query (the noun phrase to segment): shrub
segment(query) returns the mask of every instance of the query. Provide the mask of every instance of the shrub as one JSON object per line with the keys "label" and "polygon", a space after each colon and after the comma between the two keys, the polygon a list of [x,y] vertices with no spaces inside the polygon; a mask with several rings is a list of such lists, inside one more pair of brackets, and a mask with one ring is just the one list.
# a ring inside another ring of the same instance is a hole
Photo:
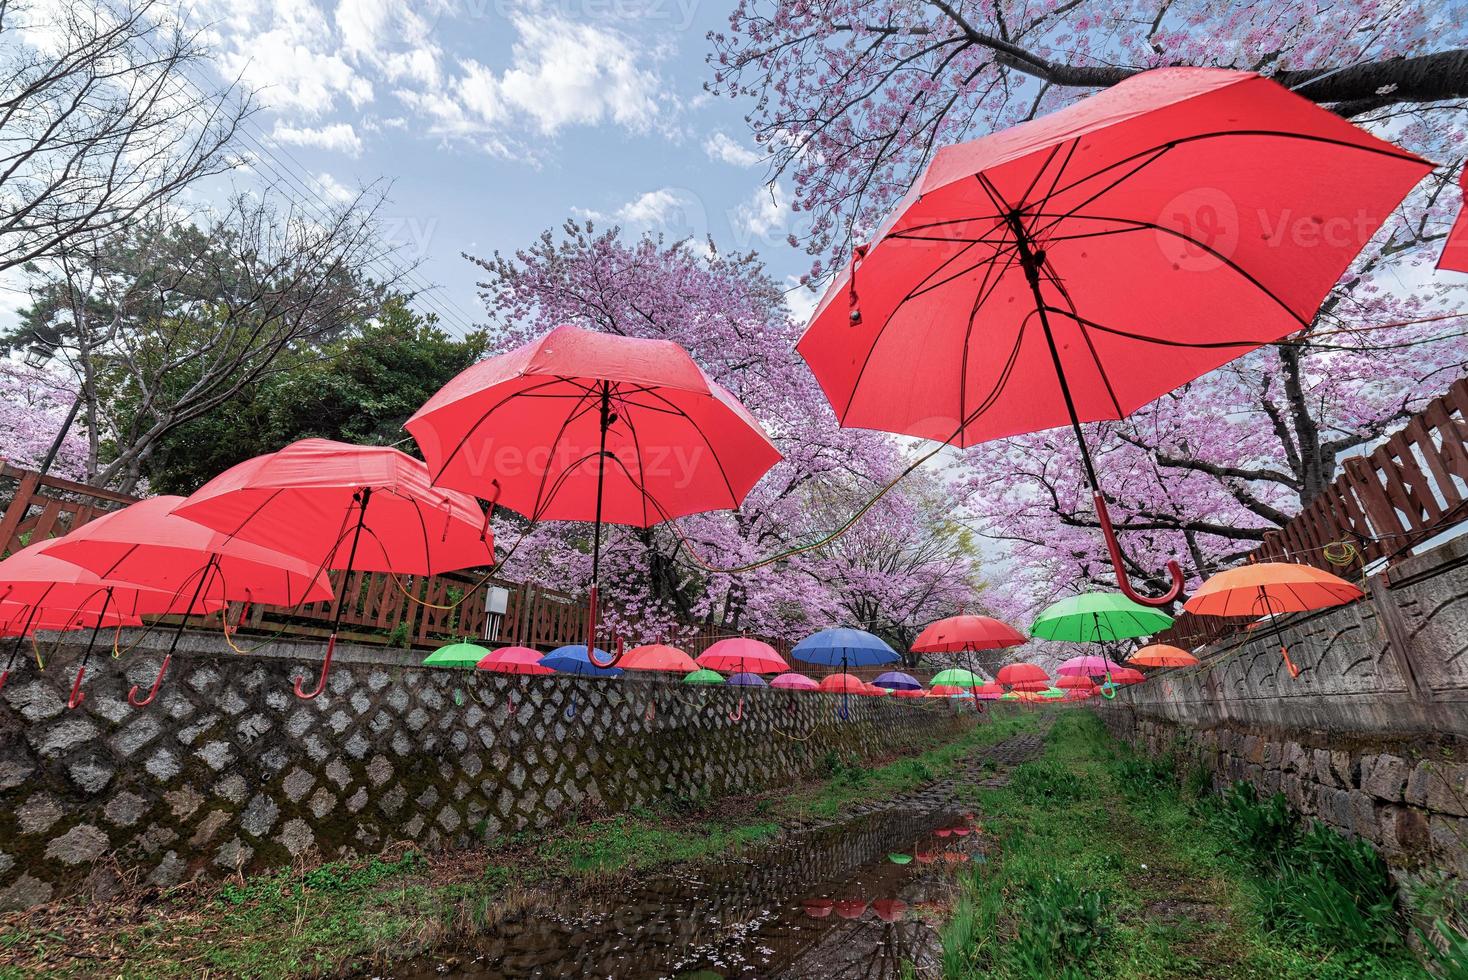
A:
{"label": "shrub", "polygon": [[1261,802],[1253,786],[1246,782],[1238,782],[1228,789],[1214,809],[1213,821],[1223,835],[1230,841],[1258,859],[1273,862],[1295,842],[1297,835],[1297,822],[1282,794],[1277,793],[1268,800]]}
{"label": "shrub", "polygon": [[1038,761],[1025,763],[1016,767],[1011,776],[1009,787],[1022,801],[1032,804],[1040,803],[1047,804],[1070,803],[1084,796],[1081,779],[1064,766],[1054,761]]}

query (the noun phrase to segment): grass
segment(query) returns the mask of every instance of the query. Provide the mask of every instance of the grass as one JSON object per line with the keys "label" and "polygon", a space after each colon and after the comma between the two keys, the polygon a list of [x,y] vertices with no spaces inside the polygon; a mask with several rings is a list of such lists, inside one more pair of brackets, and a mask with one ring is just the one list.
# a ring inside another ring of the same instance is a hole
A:
{"label": "grass", "polygon": [[362,861],[287,870],[206,886],[187,886],[152,902],[121,902],[105,908],[54,907],[44,915],[18,916],[0,936],[0,960],[18,961],[21,966],[0,966],[0,979],[42,976],[161,978],[211,975],[270,977],[360,971],[483,926],[537,898],[537,891],[608,887],[629,876],[677,863],[711,860],[775,837],[786,823],[808,816],[834,817],[858,801],[889,799],[944,774],[963,756],[1034,726],[1034,715],[982,724],[949,741],[935,740],[924,752],[874,765],[836,754],[822,760],[818,778],[794,791],[749,798],[643,808],[615,816],[573,822],[557,828],[511,835],[482,850],[428,858],[412,850]]}
{"label": "grass", "polygon": [[1300,834],[1292,816],[1272,803],[1233,806],[1201,795],[1207,779],[1132,754],[1113,743],[1090,712],[1064,712],[1052,729],[1043,758],[1017,767],[1007,788],[969,790],[997,852],[988,863],[970,869],[944,937],[944,973],[951,978],[1207,977],[1282,980],[1422,977],[1424,972],[1405,947],[1380,859],[1369,849],[1324,830]]}

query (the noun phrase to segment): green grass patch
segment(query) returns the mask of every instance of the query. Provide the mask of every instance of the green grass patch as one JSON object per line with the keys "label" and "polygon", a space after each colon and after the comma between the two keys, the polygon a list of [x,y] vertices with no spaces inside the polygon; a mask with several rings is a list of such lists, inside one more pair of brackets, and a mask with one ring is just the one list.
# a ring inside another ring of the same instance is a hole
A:
{"label": "green grass patch", "polygon": [[1271,980],[1422,977],[1423,969],[1407,950],[1384,867],[1372,849],[1323,829],[1306,831],[1278,801],[1257,801],[1240,792],[1221,801],[1203,794],[1208,781],[1193,770],[1179,775],[1171,762],[1140,758],[1111,740],[1090,712],[1065,712],[1055,721],[1043,758],[1015,767],[1008,786],[972,793],[995,850],[989,862],[968,869],[954,913],[943,934],[946,977],[1027,980],[1031,978],[1134,977],[1258,978]]}

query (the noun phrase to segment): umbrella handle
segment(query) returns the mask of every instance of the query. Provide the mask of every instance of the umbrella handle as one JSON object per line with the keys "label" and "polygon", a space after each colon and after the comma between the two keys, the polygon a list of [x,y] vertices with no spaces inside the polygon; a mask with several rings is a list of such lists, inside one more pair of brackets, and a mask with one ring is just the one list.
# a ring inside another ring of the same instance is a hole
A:
{"label": "umbrella handle", "polygon": [[850,716],[845,694],[842,703],[838,708],[836,713],[839,719],[843,721],[848,721]]}
{"label": "umbrella handle", "polygon": [[10,668],[6,667],[3,671],[0,671],[0,690],[2,690],[8,680],[10,673]]}
{"label": "umbrella handle", "polygon": [[142,708],[151,704],[156,697],[162,681],[171,661],[171,654],[167,654],[162,661],[158,672],[146,698],[139,700],[137,696],[139,689],[139,685],[133,685],[129,691],[127,699],[130,705],[136,708]]}
{"label": "umbrella handle", "polygon": [[1093,496],[1094,505],[1120,590],[1127,598],[1141,605],[1157,608],[1166,607],[1183,596],[1184,578],[1179,564],[1174,560],[1168,561],[1167,566],[1172,585],[1164,595],[1155,597],[1144,596],[1134,590],[1124,566],[1124,558],[1111,521],[1105,500],[1098,491]]}
{"label": "umbrella handle", "polygon": [[1293,662],[1289,655],[1287,646],[1281,645],[1281,651],[1284,663],[1290,674],[1292,679],[1296,679],[1300,676],[1301,670]]}
{"label": "umbrella handle", "polygon": [[516,714],[517,708],[513,695],[507,695],[507,713],[512,716]]}
{"label": "umbrella handle", "polygon": [[328,641],[327,648],[323,660],[320,676],[314,689],[308,693],[303,688],[303,682],[305,678],[297,678],[294,684],[294,693],[297,698],[305,700],[312,700],[323,692],[332,661],[337,637],[333,632]]}
{"label": "umbrella handle", "polygon": [[573,699],[564,712],[564,717],[568,720],[576,718],[579,708],[573,696]]}
{"label": "umbrella handle", "polygon": [[730,722],[738,723],[742,720],[744,712],[744,695],[741,694],[736,710],[729,713],[727,717]]}
{"label": "umbrella handle", "polygon": [[68,709],[75,710],[86,700],[86,695],[81,689],[82,682],[86,671],[86,665],[82,664],[78,668],[67,702]]}
{"label": "umbrella handle", "polygon": [[656,717],[656,702],[650,700],[644,713],[644,720],[648,722],[654,721]]}

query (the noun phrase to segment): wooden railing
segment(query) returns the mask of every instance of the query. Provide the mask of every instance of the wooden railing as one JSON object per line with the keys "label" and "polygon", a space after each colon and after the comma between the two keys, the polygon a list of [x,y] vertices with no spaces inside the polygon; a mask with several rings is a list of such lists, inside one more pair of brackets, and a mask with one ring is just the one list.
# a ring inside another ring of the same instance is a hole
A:
{"label": "wooden railing", "polygon": [[[1266,533],[1263,544],[1248,556],[1252,561],[1290,561],[1306,563],[1349,578],[1359,576],[1367,564],[1383,561],[1389,565],[1410,555],[1412,549],[1468,518],[1468,385],[1468,377],[1459,380],[1370,453],[1344,460],[1343,473],[1279,530]],[[1170,630],[1155,639],[1187,647],[1210,643],[1233,635],[1250,620],[1182,615]]]}

